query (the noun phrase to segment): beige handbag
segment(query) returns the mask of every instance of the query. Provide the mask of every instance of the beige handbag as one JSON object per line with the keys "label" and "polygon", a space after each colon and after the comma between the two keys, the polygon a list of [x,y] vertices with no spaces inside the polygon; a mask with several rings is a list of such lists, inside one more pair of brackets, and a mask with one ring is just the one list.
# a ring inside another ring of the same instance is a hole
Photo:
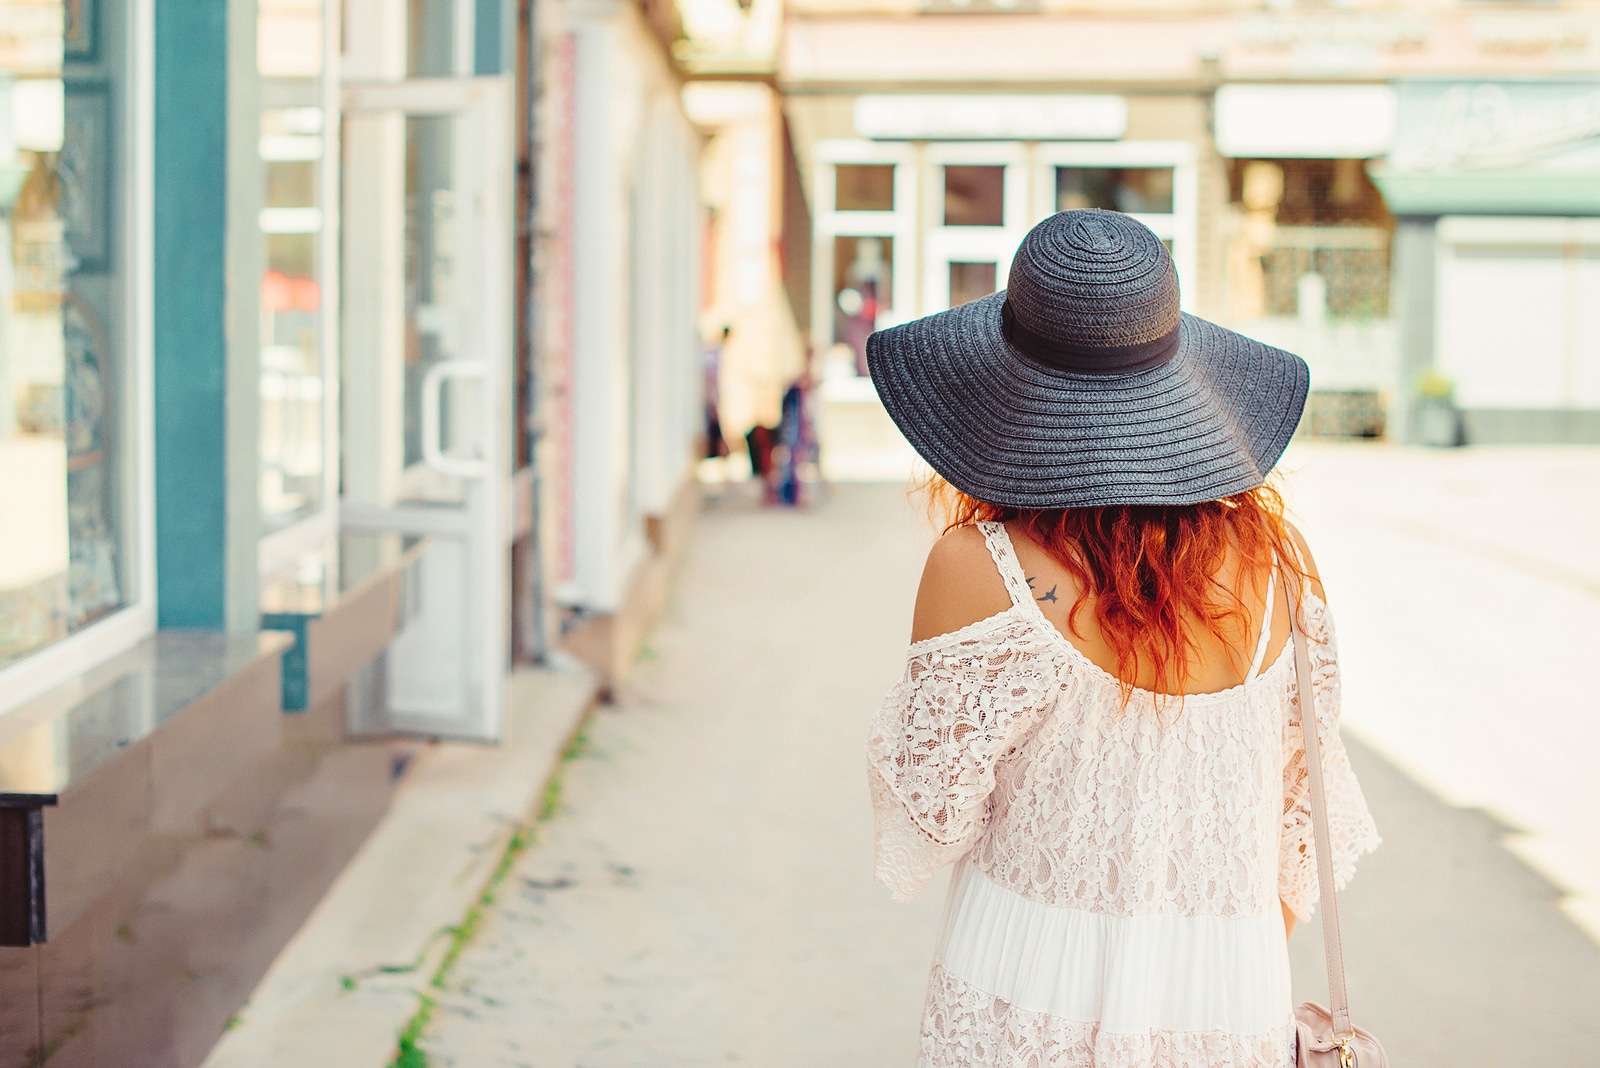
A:
{"label": "beige handbag", "polygon": [[1290,594],[1291,617],[1299,697],[1309,779],[1314,838],[1323,917],[1322,924],[1331,1010],[1310,1001],[1295,1008],[1298,1049],[1297,1065],[1301,1068],[1389,1068],[1386,1053],[1374,1035],[1352,1025],[1348,1006],[1339,918],[1331,859],[1332,854],[1306,636],[1300,620],[1298,577],[1285,569],[1285,584]]}

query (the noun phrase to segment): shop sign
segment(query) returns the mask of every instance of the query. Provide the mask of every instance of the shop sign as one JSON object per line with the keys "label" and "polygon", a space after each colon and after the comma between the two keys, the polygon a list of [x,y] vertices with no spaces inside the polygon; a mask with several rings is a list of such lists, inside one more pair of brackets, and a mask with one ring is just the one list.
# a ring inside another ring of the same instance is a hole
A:
{"label": "shop sign", "polygon": [[884,140],[1118,140],[1126,133],[1128,118],[1126,102],[1118,95],[1003,95],[996,94],[882,95],[859,96],[854,108],[854,122],[858,136]]}
{"label": "shop sign", "polygon": [[1399,84],[1399,121],[1395,145],[1386,162],[1369,169],[1391,211],[1400,214],[1600,215],[1600,80],[1535,82],[1503,81],[1418,81]]}
{"label": "shop sign", "polygon": [[1300,52],[1334,47],[1366,49],[1375,52],[1410,52],[1423,50],[1429,40],[1429,19],[1424,15],[1363,11],[1359,12],[1277,13],[1247,16],[1240,21],[1240,43],[1248,50]]}
{"label": "shop sign", "polygon": [[1535,56],[1558,51],[1581,52],[1589,47],[1592,37],[1590,20],[1562,15],[1553,18],[1548,12],[1533,17],[1526,13],[1477,14],[1470,22],[1472,37],[1479,48],[1485,52],[1510,55]]}
{"label": "shop sign", "polygon": [[[1422,82],[1400,84],[1400,122],[1395,148],[1389,159],[1390,168],[1398,173],[1494,169],[1571,169],[1564,156],[1591,146],[1600,135],[1600,81],[1574,82]],[[1595,167],[1595,161],[1586,160],[1579,164],[1585,170]]]}
{"label": "shop sign", "polygon": [[1220,87],[1215,95],[1214,120],[1215,140],[1219,154],[1232,158],[1366,159],[1386,154],[1394,141],[1397,117],[1396,92],[1388,85],[1285,85],[1231,84]]}

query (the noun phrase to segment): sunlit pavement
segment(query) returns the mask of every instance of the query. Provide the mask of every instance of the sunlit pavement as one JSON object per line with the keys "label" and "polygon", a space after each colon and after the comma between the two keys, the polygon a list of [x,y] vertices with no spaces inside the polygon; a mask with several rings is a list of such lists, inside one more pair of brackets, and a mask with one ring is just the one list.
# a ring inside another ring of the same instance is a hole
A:
{"label": "sunlit pavement", "polygon": [[1294,449],[1286,461],[1291,494],[1325,571],[1345,656],[1345,716],[1351,729],[1441,798],[1455,805],[1481,807],[1520,832],[1507,844],[1568,893],[1564,908],[1600,942],[1600,777],[1594,758],[1600,744],[1600,526],[1600,448],[1523,448],[1428,450],[1320,446]]}
{"label": "sunlit pavement", "polygon": [[507,880],[495,910],[462,958],[426,1041],[430,1065],[462,1068],[745,1064],[763,1068],[912,1065],[929,953],[942,902],[942,884],[909,907],[896,906],[871,878],[871,829],[863,751],[867,719],[901,669],[912,597],[928,537],[899,487],[845,486],[813,513],[763,511],[747,484],[723,488],[703,518],[676,581],[674,598],[617,706],[594,714],[586,754],[569,765],[558,812]]}
{"label": "sunlit pavement", "polygon": [[[936,885],[910,908],[895,907],[870,878],[870,829],[861,753],[866,720],[900,667],[915,582],[928,535],[898,485],[844,485],[814,512],[759,511],[737,485],[710,506],[678,580],[676,598],[619,706],[596,713],[587,754],[570,764],[558,813],[519,861],[443,996],[425,1045],[435,1066],[889,1065],[913,1063],[918,1010],[942,894]],[[1294,499],[1327,579],[1345,656],[1345,705],[1352,752],[1386,841],[1344,896],[1357,1018],[1384,1037],[1396,1064],[1563,1065],[1590,1063],[1600,1043],[1600,951],[1573,920],[1593,916],[1600,801],[1593,765],[1600,729],[1586,672],[1600,628],[1600,567],[1582,552],[1600,514],[1600,450],[1417,451],[1315,446],[1289,456]],[[1306,929],[1292,943],[1298,996],[1321,998],[1319,938]]]}

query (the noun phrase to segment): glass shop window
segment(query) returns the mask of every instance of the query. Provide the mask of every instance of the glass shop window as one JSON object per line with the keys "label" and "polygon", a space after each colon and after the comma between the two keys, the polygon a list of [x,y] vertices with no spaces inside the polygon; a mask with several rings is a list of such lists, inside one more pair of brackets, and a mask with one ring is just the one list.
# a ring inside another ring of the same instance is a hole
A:
{"label": "glass shop window", "polygon": [[895,164],[854,165],[840,164],[835,167],[835,209],[841,211],[894,211]]}
{"label": "glass shop window", "polygon": [[980,299],[995,292],[997,288],[997,264],[993,262],[950,262],[949,267],[949,278],[950,306],[954,307]]}
{"label": "glass shop window", "polygon": [[[437,116],[407,116],[405,129],[406,219],[405,311],[405,420],[403,463],[408,466],[423,464],[423,383],[433,367],[460,356],[461,332],[457,311],[461,229],[458,223],[456,189],[458,132],[455,117]],[[449,448],[466,442],[477,429],[459,406],[465,398],[464,392],[452,392],[440,415],[440,439]],[[459,492],[459,483],[440,488],[451,494]]]}
{"label": "glass shop window", "polygon": [[462,72],[457,70],[455,30],[457,0],[407,0],[407,77],[448,77]]}
{"label": "glass shop window", "polygon": [[323,11],[320,0],[261,0],[258,10],[258,67],[262,81],[260,154],[265,172],[265,200],[260,223],[265,253],[261,279],[260,426],[259,492],[261,532],[269,535],[321,511],[326,504],[325,381],[321,336],[322,285],[326,270],[318,252],[325,214],[321,194],[325,122],[321,101]]}
{"label": "glass shop window", "polygon": [[1131,213],[1165,214],[1174,211],[1174,169],[1170,167],[1090,167],[1060,166],[1056,169],[1056,210],[1061,211],[1093,208]]}
{"label": "glass shop window", "polygon": [[837,237],[834,242],[833,288],[833,344],[848,347],[847,359],[853,361],[855,375],[867,376],[866,340],[891,313],[894,246],[893,237],[860,237]]}
{"label": "glass shop window", "polygon": [[944,170],[944,226],[1004,226],[1004,166],[945,165]]}
{"label": "glass shop window", "polygon": [[1231,160],[1230,164],[1230,201],[1245,223],[1230,242],[1227,284],[1229,316],[1235,320],[1308,315],[1350,320],[1384,319],[1390,315],[1390,242],[1395,222],[1359,159],[1317,160]]}
{"label": "glass shop window", "polygon": [[85,628],[134,601],[130,408],[129,254],[124,196],[126,70],[124,40],[126,11],[116,4],[70,5],[10,3],[0,54],[0,669]]}

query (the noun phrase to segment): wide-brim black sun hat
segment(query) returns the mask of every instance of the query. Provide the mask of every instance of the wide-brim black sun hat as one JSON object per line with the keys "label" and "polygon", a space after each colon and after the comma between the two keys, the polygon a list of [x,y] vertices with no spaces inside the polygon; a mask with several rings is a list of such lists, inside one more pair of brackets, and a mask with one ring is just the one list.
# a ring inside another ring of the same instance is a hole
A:
{"label": "wide-brim black sun hat", "polygon": [[1098,210],[1060,212],[1037,225],[1024,239],[1011,266],[1008,289],[951,310],[875,333],[867,341],[868,364],[877,391],[894,422],[933,469],[960,491],[989,504],[1036,509],[1132,504],[1192,504],[1258,488],[1281,456],[1299,421],[1308,393],[1308,368],[1300,358],[1179,310],[1178,281],[1169,251],[1151,230],[1124,214]]}

